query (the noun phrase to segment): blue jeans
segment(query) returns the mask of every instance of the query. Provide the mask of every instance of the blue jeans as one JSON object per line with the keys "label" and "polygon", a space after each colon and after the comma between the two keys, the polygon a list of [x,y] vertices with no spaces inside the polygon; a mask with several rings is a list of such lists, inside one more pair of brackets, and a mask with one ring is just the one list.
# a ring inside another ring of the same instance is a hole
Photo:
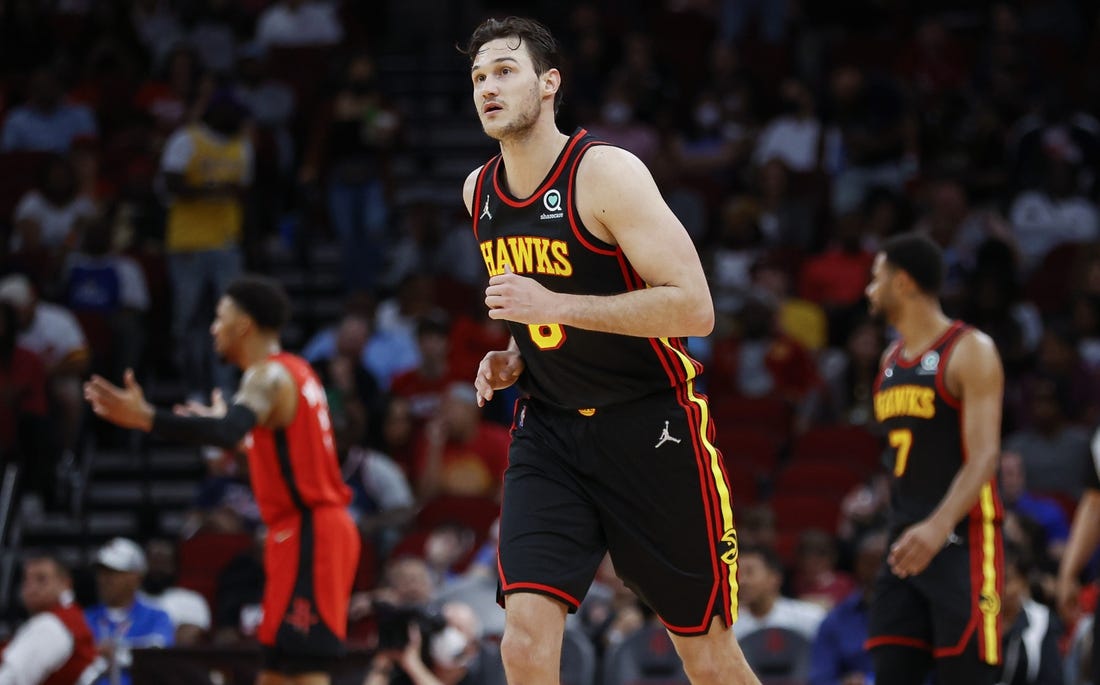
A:
{"label": "blue jeans", "polygon": [[377,278],[384,268],[387,245],[388,210],[382,182],[377,179],[360,183],[348,183],[330,180],[328,187],[328,207],[333,228],[341,244],[345,285],[350,290],[372,290]]}
{"label": "blue jeans", "polygon": [[221,388],[227,399],[234,393],[235,370],[215,357],[209,330],[214,317],[216,303],[227,287],[242,272],[242,259],[238,247],[220,249],[169,253],[168,263],[173,295],[172,332],[179,364],[188,395],[199,394],[205,398],[213,387]]}

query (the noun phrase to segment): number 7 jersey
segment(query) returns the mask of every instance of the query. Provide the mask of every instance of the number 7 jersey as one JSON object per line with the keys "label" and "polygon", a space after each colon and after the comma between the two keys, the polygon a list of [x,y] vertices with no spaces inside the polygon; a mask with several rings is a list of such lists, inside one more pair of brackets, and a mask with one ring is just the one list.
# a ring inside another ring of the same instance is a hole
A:
{"label": "number 7 jersey", "polygon": [[[581,159],[592,146],[604,144],[579,128],[569,139],[540,187],[528,199],[517,199],[506,189],[506,170],[500,154],[487,161],[478,174],[472,210],[473,230],[490,277],[511,272],[532,278],[553,292],[586,295],[613,295],[647,287],[619,247],[602,242],[586,229],[576,209],[576,175]],[[682,338],[645,338],[578,329],[550,321],[532,326],[507,322],[525,363],[525,370],[519,381],[520,388],[532,397],[562,408],[584,410],[621,403],[685,384],[702,372],[702,366],[688,355]]]}
{"label": "number 7 jersey", "polygon": [[[884,427],[887,439],[885,466],[893,471],[890,529],[894,531],[926,518],[939,505],[966,458],[963,436],[961,402],[946,386],[946,367],[954,346],[971,328],[956,320],[940,338],[918,357],[907,361],[901,355],[902,341],[896,342],[887,352],[874,388],[874,408],[876,420]],[[988,485],[983,490],[978,507],[992,509],[985,515],[992,518],[1000,509],[993,486]]]}

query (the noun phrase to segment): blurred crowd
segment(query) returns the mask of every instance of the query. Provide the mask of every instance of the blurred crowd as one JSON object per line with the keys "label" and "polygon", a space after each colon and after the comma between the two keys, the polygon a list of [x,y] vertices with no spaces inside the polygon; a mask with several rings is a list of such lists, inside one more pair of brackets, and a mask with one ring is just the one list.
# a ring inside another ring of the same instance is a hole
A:
{"label": "blurred crowd", "polygon": [[[1001,476],[1010,553],[1005,625],[1045,606],[1089,456],[1089,437],[1100,416],[1100,92],[1100,12],[1086,1],[934,2],[755,0],[592,0],[545,8],[543,18],[564,44],[562,130],[580,126],[642,158],[695,242],[710,279],[718,316],[715,333],[688,346],[707,367],[705,381],[739,509],[741,619],[737,635],[783,629],[784,640],[745,640],[755,664],[798,664],[797,678],[850,685],[869,668],[857,631],[865,628],[864,588],[881,549],[886,496],[870,394],[889,331],[867,314],[863,292],[878,243],[913,227],[940,243],[948,261],[944,308],[993,336],[1007,372]],[[320,242],[339,246],[342,313],[310,321],[302,350],[324,381],[366,551],[353,604],[356,638],[367,644],[379,634],[379,605],[444,605],[466,642],[452,636],[438,663],[472,663],[482,636],[499,635],[492,516],[506,462],[512,392],[479,411],[470,381],[483,352],[506,345],[506,329],[484,317],[480,294],[486,278],[459,201],[459,191],[403,201],[396,167],[412,148],[424,105],[381,67],[407,43],[385,33],[396,4],[317,0],[0,0],[0,268],[0,456],[25,463],[29,508],[63,506],[58,478],[71,471],[88,433],[107,445],[126,438],[87,421],[78,385],[92,370],[117,379],[125,367],[178,386],[181,402],[234,386],[232,375],[212,354],[207,333],[216,293],[245,268],[275,274],[273,251],[302,252]],[[252,634],[262,577],[254,540],[263,535],[241,455],[209,451],[207,472],[179,540],[181,578],[194,551],[233,541],[218,567],[190,584],[205,593],[208,614],[188,640],[233,643]],[[572,626],[597,656],[608,658],[654,622],[607,566]],[[450,95],[468,88],[462,58],[448,52],[481,17],[515,8],[490,1],[456,3],[469,25],[446,27],[443,45],[416,47],[455,58]],[[1060,667],[1083,668],[1078,616],[1051,616]],[[477,126],[464,94],[442,117]],[[440,667],[450,683],[473,675]],[[1082,593],[1081,614],[1088,614],[1096,593]]]}

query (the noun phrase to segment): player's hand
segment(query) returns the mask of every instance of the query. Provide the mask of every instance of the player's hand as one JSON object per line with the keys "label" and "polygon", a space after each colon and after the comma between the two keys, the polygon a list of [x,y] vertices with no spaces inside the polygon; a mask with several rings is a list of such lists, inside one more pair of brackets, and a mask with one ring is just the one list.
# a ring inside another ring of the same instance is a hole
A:
{"label": "player's hand", "polygon": [[178,404],[173,407],[173,412],[178,415],[185,416],[192,416],[210,418],[220,418],[226,415],[227,411],[227,406],[220,389],[215,388],[211,393],[211,401],[210,405],[206,405],[194,400],[190,400],[185,404]]}
{"label": "player's hand", "polygon": [[100,417],[121,427],[130,429],[151,430],[154,412],[153,407],[145,400],[141,386],[137,383],[132,370],[127,369],[124,375],[124,387],[115,386],[103,377],[94,374],[84,385],[84,397],[91,405],[94,412]]}
{"label": "player's hand", "polygon": [[554,309],[558,301],[558,294],[549,290],[532,278],[513,273],[510,267],[506,267],[506,273],[491,277],[485,293],[485,301],[490,318],[505,320],[526,324],[557,323]]}
{"label": "player's hand", "polygon": [[495,391],[509,387],[515,383],[525,368],[525,364],[517,350],[490,351],[485,355],[480,364],[474,384],[477,395],[478,406],[482,407],[491,400]]}
{"label": "player's hand", "polygon": [[941,551],[951,532],[934,520],[927,519],[906,529],[891,547],[888,556],[888,563],[893,573],[901,579],[918,574],[924,570],[935,555]]}
{"label": "player's hand", "polygon": [[1056,607],[1062,619],[1066,625],[1074,625],[1081,614],[1079,599],[1080,587],[1076,579],[1058,577],[1055,590]]}
{"label": "player's hand", "polygon": [[866,685],[866,679],[863,673],[858,672],[854,672],[844,676],[839,685]]}

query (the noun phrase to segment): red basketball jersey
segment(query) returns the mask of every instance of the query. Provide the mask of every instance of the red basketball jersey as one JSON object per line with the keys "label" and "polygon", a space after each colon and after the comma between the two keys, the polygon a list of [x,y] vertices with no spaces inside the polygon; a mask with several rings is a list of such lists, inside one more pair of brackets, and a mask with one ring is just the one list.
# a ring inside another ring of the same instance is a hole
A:
{"label": "red basketball jersey", "polygon": [[308,362],[298,356],[283,352],[272,356],[270,360],[280,364],[289,372],[298,389],[297,408],[292,422],[284,428],[274,430],[262,427],[255,427],[245,440],[252,486],[263,520],[269,526],[286,517],[325,506],[345,507],[351,501],[351,491],[343,482],[337,456],[325,391]]}

